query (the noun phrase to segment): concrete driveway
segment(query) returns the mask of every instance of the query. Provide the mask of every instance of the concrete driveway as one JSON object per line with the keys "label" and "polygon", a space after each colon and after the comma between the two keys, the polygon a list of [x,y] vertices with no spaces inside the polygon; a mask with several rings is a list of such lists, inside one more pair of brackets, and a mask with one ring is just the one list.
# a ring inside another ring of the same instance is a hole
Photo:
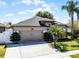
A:
{"label": "concrete driveway", "polygon": [[43,41],[26,41],[28,42],[24,42],[17,44],[7,44],[7,49],[5,54],[5,58],[29,58],[43,56],[52,55],[52,50],[53,52],[52,48],[48,45],[49,44]]}

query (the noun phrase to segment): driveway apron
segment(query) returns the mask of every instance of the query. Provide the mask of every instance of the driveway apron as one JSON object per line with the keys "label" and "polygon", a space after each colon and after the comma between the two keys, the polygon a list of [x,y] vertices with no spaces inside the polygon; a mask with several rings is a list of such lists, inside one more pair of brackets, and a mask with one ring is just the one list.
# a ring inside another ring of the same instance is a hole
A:
{"label": "driveway apron", "polygon": [[53,52],[52,48],[48,45],[49,44],[43,41],[34,41],[36,42],[32,41],[28,41],[26,42],[22,42],[18,44],[9,44],[7,45],[7,49],[5,54],[5,58],[28,58],[40,56],[48,55],[52,55],[52,50]]}

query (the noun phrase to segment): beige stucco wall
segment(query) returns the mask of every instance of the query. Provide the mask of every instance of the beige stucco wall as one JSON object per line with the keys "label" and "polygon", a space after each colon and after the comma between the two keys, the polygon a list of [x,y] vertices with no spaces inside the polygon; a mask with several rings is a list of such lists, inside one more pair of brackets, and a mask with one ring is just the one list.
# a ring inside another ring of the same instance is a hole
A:
{"label": "beige stucco wall", "polygon": [[35,30],[47,30],[48,27],[13,27],[13,29],[17,31],[20,30],[32,30],[32,28]]}
{"label": "beige stucco wall", "polygon": [[47,27],[13,27],[14,30],[19,32],[21,36],[21,41],[32,40],[39,40],[43,39],[43,31],[46,31],[47,29]]}

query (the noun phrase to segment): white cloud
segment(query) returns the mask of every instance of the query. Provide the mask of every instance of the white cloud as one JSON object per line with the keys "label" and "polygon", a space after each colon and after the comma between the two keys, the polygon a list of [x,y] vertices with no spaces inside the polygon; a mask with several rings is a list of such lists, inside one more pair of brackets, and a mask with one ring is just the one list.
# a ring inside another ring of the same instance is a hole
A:
{"label": "white cloud", "polygon": [[17,14],[22,15],[28,14],[26,12],[26,10],[22,11],[17,12],[19,13]]}
{"label": "white cloud", "polygon": [[13,15],[15,14],[10,13],[9,13],[4,16],[8,18],[15,16]]}
{"label": "white cloud", "polygon": [[23,10],[18,12],[19,15],[23,15],[31,13],[29,14],[35,14],[39,11],[48,11],[52,13],[52,10],[50,6],[49,8],[49,5],[45,3],[43,5],[37,8],[33,9],[29,9]]}
{"label": "white cloud", "polygon": [[5,21],[5,20],[1,18],[0,19],[0,23],[6,22]]}
{"label": "white cloud", "polygon": [[20,0],[21,3],[28,5],[33,4],[38,5],[42,3],[44,3],[44,1],[42,0],[27,0],[29,1],[25,0]]}
{"label": "white cloud", "polygon": [[43,4],[42,7],[49,7],[49,5],[47,4]]}
{"label": "white cloud", "polygon": [[33,1],[35,5],[38,5],[43,1],[39,0],[31,0]]}
{"label": "white cloud", "polygon": [[28,0],[21,0],[20,2],[25,4],[29,5],[33,2],[30,0],[26,1]]}
{"label": "white cloud", "polygon": [[53,3],[49,3],[43,2],[41,5],[42,7],[47,9],[58,10],[58,8],[55,3],[51,2]]}
{"label": "white cloud", "polygon": [[12,2],[12,5],[15,6],[17,4],[14,2]]}
{"label": "white cloud", "polygon": [[58,10],[60,6],[58,6],[54,3],[53,2],[49,4],[50,6],[48,7],[53,8],[56,10]]}
{"label": "white cloud", "polygon": [[55,3],[51,2],[52,3],[46,3],[46,1],[42,0],[27,0],[29,1],[25,0],[20,0],[20,2],[27,5],[34,4],[34,5],[42,7],[43,9],[46,8],[44,9],[49,9],[53,8],[55,10],[59,9],[58,8]]}
{"label": "white cloud", "polygon": [[33,12],[43,11],[47,11],[51,12],[51,9],[49,8],[36,8],[38,9],[34,9]]}
{"label": "white cloud", "polygon": [[38,9],[31,9],[20,11],[17,13],[20,15],[26,15],[32,13],[30,14],[34,14],[39,11],[43,9],[40,8],[36,8]]}
{"label": "white cloud", "polygon": [[30,10],[30,12],[35,13],[39,12],[37,11],[42,11],[42,8],[36,8],[38,9],[34,9]]}
{"label": "white cloud", "polygon": [[2,1],[0,1],[0,5],[6,5],[6,2]]}
{"label": "white cloud", "polygon": [[26,10],[18,12],[20,13],[18,14],[27,14],[25,13],[29,14],[27,13],[35,14],[39,11],[47,11],[52,12],[50,8],[40,8],[39,6],[39,8]]}

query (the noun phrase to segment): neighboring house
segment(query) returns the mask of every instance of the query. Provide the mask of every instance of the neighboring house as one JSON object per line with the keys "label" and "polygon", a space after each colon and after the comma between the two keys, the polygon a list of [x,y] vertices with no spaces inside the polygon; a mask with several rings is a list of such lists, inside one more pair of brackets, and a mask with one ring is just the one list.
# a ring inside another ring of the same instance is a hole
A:
{"label": "neighboring house", "polygon": [[3,24],[5,23],[0,23],[0,33],[1,33],[10,28],[10,25],[7,23]]}
{"label": "neighboring house", "polygon": [[5,30],[5,25],[1,23],[0,24],[0,33],[4,32]]}
{"label": "neighboring house", "polygon": [[12,26],[14,30],[19,32],[21,36],[22,41],[31,40],[42,40],[43,38],[43,32],[48,30],[48,26],[49,28],[50,24],[54,24],[54,21],[50,19],[38,17],[39,16],[36,16],[27,20],[25,20],[16,24],[15,24]]}

